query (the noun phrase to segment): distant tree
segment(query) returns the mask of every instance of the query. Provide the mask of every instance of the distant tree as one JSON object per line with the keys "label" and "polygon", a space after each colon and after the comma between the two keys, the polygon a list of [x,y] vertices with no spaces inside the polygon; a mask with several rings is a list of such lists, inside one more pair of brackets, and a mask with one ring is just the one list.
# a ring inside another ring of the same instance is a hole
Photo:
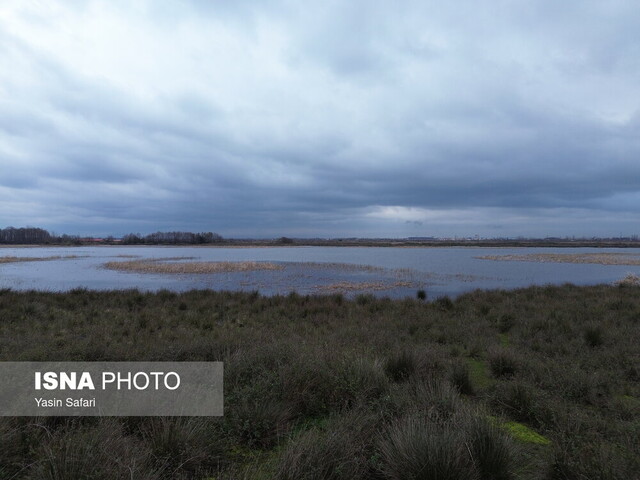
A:
{"label": "distant tree", "polygon": [[123,244],[132,245],[138,244],[142,243],[142,239],[140,235],[141,234],[137,234],[131,233],[124,236],[123,235],[122,242]]}
{"label": "distant tree", "polygon": [[223,237],[216,233],[210,232],[203,232],[199,233],[172,231],[174,232],[157,232],[149,234],[143,237],[139,234],[129,234],[124,236],[122,240],[122,244],[170,244],[174,245],[195,244],[204,244],[219,243],[223,242]]}
{"label": "distant tree", "polygon": [[0,229],[0,243],[5,244],[47,244],[52,242],[53,238],[48,231],[40,228],[32,227],[18,228],[8,227],[4,229]]}
{"label": "distant tree", "polygon": [[284,236],[277,239],[277,241],[278,244],[293,244],[294,242],[293,238],[285,237]]}
{"label": "distant tree", "polygon": [[56,239],[57,243],[60,243],[68,245],[81,245],[82,243],[79,237],[80,236],[75,236],[64,234],[62,235]]}

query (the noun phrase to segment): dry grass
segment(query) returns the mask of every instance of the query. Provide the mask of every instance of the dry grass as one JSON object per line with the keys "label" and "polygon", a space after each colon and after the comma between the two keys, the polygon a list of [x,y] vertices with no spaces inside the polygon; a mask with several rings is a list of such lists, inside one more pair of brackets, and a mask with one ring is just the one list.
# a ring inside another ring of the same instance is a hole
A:
{"label": "dry grass", "polygon": [[245,261],[237,262],[224,261],[218,262],[188,262],[170,261],[172,260],[185,258],[175,257],[170,258],[152,259],[124,261],[114,261],[103,264],[105,268],[114,270],[141,273],[180,274],[205,274],[218,273],[241,272],[264,270],[280,270],[284,267],[277,264],[266,262]]}
{"label": "dry grass", "polygon": [[81,258],[86,256],[70,255],[65,256],[61,256],[39,257],[24,257],[6,256],[0,257],[0,264],[13,263],[23,262],[46,261],[57,260],[70,259]]}
{"label": "dry grass", "polygon": [[317,288],[319,292],[336,292],[359,291],[378,291],[402,287],[411,287],[415,285],[412,282],[400,281],[384,283],[386,282],[355,282],[341,281],[343,282],[331,283],[333,284],[318,286]]}
{"label": "dry grass", "polygon": [[347,271],[376,272],[383,272],[389,270],[381,267],[363,264],[353,264],[332,262],[328,263],[316,262],[290,262],[289,265],[297,265],[315,269],[325,269]]}
{"label": "dry grass", "polygon": [[513,254],[507,255],[495,255],[479,256],[474,258],[486,260],[503,261],[521,261],[551,263],[565,263],[588,264],[613,265],[640,265],[640,256],[632,254],[620,253],[606,253],[560,254],[542,253],[518,255]]}
{"label": "dry grass", "polygon": [[[264,270],[282,270],[286,267],[304,267],[311,270],[323,269],[350,272],[362,272],[377,273],[386,272],[395,273],[397,277],[405,277],[417,273],[409,269],[388,269],[381,267],[359,264],[307,262],[288,262],[284,264],[278,264],[271,262],[243,261],[238,262],[224,261],[179,262],[181,260],[190,260],[197,257],[162,257],[164,258],[143,259],[124,261],[113,261],[105,263],[103,267],[114,270],[144,273],[189,274],[210,273],[217,273]],[[345,290],[381,290],[393,287],[412,286],[410,282],[404,281],[393,284],[377,282],[373,283],[366,282],[360,283],[342,282],[323,287],[326,291]]]}
{"label": "dry grass", "polygon": [[471,274],[456,273],[452,274],[438,273],[432,272],[428,272],[422,275],[423,278],[436,281],[452,281],[450,280],[461,282],[472,282],[480,280],[484,280],[493,279],[493,277],[475,275]]}

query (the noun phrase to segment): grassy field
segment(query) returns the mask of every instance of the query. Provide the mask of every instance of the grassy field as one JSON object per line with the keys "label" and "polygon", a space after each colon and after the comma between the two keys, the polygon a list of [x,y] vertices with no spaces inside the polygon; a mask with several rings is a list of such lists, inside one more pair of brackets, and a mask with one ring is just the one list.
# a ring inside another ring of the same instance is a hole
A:
{"label": "grassy field", "polygon": [[143,293],[136,291],[93,292],[79,289],[64,294],[0,291],[0,359],[5,360],[149,360],[153,361],[220,360],[225,361],[225,417],[211,418],[0,418],[0,478],[7,479],[337,479],[580,479],[638,479],[640,468],[640,286],[565,287],[534,287],[513,291],[476,291],[453,301],[445,297],[431,301],[378,299],[364,294],[348,301],[342,295],[264,297],[257,294],[202,291]]}

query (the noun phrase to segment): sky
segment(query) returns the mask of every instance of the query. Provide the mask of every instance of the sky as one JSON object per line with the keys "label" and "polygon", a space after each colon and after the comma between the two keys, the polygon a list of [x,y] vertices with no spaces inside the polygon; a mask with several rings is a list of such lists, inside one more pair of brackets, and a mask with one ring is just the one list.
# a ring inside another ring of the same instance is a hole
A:
{"label": "sky", "polygon": [[225,237],[408,237],[623,236],[640,234],[640,16],[636,0],[509,0],[399,1],[328,0],[323,2],[166,0],[50,1],[4,0],[0,4],[0,227],[38,226],[57,233],[103,236],[180,230],[217,232]]}

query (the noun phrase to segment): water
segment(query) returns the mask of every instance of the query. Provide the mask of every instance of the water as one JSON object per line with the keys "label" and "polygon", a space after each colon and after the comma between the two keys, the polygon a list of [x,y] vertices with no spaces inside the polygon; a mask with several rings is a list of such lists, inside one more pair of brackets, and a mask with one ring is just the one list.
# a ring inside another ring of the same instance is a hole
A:
{"label": "water", "polygon": [[[640,249],[550,248],[490,248],[456,247],[423,248],[365,247],[309,247],[239,248],[116,246],[95,247],[58,247],[0,248],[0,257],[10,256],[27,257],[76,256],[77,258],[0,264],[0,289],[64,291],[80,287],[95,289],[187,290],[202,289],[259,291],[264,294],[284,294],[294,291],[303,294],[344,292],[348,295],[363,293],[394,297],[415,296],[417,289],[425,289],[429,299],[444,295],[455,296],[474,289],[513,288],[537,285],[570,283],[584,285],[615,282],[629,273],[640,274],[640,266],[482,260],[476,257],[488,255],[551,253],[621,253],[640,257]],[[126,256],[140,258],[195,257],[193,261],[266,261],[283,264],[283,270],[182,275],[136,273],[109,270],[102,267],[105,262],[132,260]],[[361,265],[381,268],[348,268],[334,264]],[[305,265],[306,261],[323,265]]]}

